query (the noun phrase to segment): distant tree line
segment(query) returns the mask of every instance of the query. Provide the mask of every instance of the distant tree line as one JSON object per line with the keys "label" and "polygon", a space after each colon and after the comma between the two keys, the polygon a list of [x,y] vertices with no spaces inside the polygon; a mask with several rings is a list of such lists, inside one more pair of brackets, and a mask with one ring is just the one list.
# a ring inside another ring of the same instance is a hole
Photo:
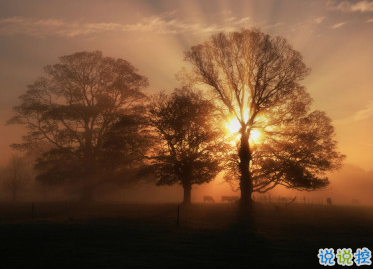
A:
{"label": "distant tree line", "polygon": [[[12,124],[23,124],[29,130],[23,137],[22,143],[12,145],[13,148],[28,151],[41,141],[48,145],[40,151],[33,164],[37,181],[45,185],[72,184],[83,200],[92,200],[93,190],[106,182],[126,186],[154,180],[157,185],[180,184],[184,190],[184,203],[190,204],[192,185],[212,181],[221,171],[229,182],[237,182],[241,191],[241,206],[246,207],[251,205],[253,191],[264,192],[278,185],[307,190],[313,190],[325,187],[329,183],[324,172],[338,169],[344,157],[337,150],[331,120],[321,111],[310,112],[311,97],[299,83],[309,72],[300,55],[281,37],[271,37],[255,29],[238,32],[217,34],[201,45],[195,46],[185,53],[185,60],[191,64],[191,70],[177,73],[182,86],[170,93],[162,92],[152,95],[144,93],[149,80],[142,75],[127,60],[104,57],[101,52],[80,52],[59,58],[59,63],[45,67],[43,76],[37,79],[20,98],[20,104],[14,108],[15,114],[7,123]],[[13,190],[27,177],[20,172],[21,165],[15,158],[8,165],[7,185]],[[238,136],[227,131],[223,124],[233,116],[240,124]],[[259,130],[263,137],[259,143],[249,142],[254,130]],[[204,85],[205,91],[198,90],[197,85]]]}

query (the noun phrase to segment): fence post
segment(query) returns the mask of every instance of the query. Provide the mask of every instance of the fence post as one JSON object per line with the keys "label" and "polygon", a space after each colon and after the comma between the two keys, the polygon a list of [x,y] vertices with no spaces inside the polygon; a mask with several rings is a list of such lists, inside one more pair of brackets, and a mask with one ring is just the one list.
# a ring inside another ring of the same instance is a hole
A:
{"label": "fence post", "polygon": [[178,204],[177,211],[177,227],[181,226],[180,225],[180,219],[179,221],[180,217],[180,204]]}
{"label": "fence post", "polygon": [[31,216],[32,214],[32,219],[34,219],[34,202],[32,202],[32,211],[31,214],[32,212]]}

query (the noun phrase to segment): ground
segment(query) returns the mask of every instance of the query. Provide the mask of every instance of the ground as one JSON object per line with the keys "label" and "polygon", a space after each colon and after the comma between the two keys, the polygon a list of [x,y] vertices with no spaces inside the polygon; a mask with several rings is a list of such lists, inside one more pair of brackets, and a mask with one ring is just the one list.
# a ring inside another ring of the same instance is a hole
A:
{"label": "ground", "polygon": [[288,206],[255,204],[254,223],[240,220],[236,214],[237,210],[236,206],[227,204],[195,205],[189,209],[180,207],[180,223],[177,227],[177,204],[140,205],[108,204],[98,204],[84,205],[70,202],[35,203],[33,217],[31,203],[0,204],[0,233],[2,268],[23,268],[35,265],[39,268],[220,268],[320,268],[317,256],[319,248],[350,248],[354,251],[358,248],[367,247],[373,250],[373,207],[330,206],[293,204]]}

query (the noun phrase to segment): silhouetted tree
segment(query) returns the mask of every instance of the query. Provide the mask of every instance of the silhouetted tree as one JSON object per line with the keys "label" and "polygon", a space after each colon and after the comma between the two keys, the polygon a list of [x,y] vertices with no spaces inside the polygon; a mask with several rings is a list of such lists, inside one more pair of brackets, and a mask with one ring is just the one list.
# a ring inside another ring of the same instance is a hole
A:
{"label": "silhouetted tree", "polygon": [[[241,205],[245,207],[252,204],[251,196],[253,191],[263,192],[279,184],[300,189],[312,190],[326,186],[329,180],[322,175],[327,171],[333,170],[338,168],[343,158],[341,154],[336,151],[336,143],[333,139],[334,131],[330,121],[323,112],[316,111],[309,114],[311,99],[299,82],[308,74],[309,70],[303,62],[301,54],[293,49],[283,37],[272,37],[255,29],[250,30],[244,29],[240,32],[222,33],[214,35],[205,43],[192,47],[185,55],[185,59],[193,65],[192,73],[184,73],[184,78],[188,79],[190,83],[198,83],[208,86],[216,96],[227,117],[233,117],[240,123],[240,137],[237,148],[237,153],[231,156],[230,175],[239,179],[241,194]],[[261,141],[256,143],[251,138],[255,130],[262,133]]]}
{"label": "silhouetted tree", "polygon": [[[155,179],[149,174],[149,170],[147,166],[144,162],[144,157],[145,155],[153,145],[152,139],[149,139],[149,133],[148,122],[145,115],[144,107],[139,107],[137,112],[130,115],[123,115],[117,123],[112,126],[109,131],[105,134],[103,148],[100,158],[101,166],[105,168],[107,175],[110,175],[112,183],[115,183],[119,185],[124,184],[127,186],[135,185],[142,181],[149,179]],[[124,177],[126,180],[122,181]]]}
{"label": "silhouetted tree", "polygon": [[11,192],[12,196],[12,201],[16,203],[17,195],[21,189],[23,189],[28,182],[27,182],[30,178],[30,168],[26,163],[24,158],[17,156],[12,156],[8,164],[2,172],[3,182],[5,188]]}
{"label": "silhouetted tree", "polygon": [[142,90],[148,83],[146,78],[138,74],[136,69],[127,61],[103,56],[100,51],[94,52],[81,52],[59,58],[59,63],[45,67],[45,75],[29,86],[27,92],[20,96],[21,104],[15,107],[16,115],[8,122],[23,124],[27,127],[28,133],[24,137],[24,143],[14,146],[20,148],[28,147],[34,141],[45,140],[55,146],[38,159],[36,167],[39,172],[38,180],[48,184],[67,182],[74,182],[80,185],[83,195],[87,200],[92,198],[92,191],[95,185],[99,184],[106,172],[101,163],[107,132],[125,116],[135,115],[138,107],[146,98]]}
{"label": "silhouetted tree", "polygon": [[176,89],[170,96],[163,93],[155,96],[149,106],[149,120],[150,124],[154,129],[154,139],[158,142],[153,149],[150,163],[158,179],[157,185],[171,185],[177,183],[183,187],[184,191],[184,204],[191,204],[191,193],[192,185],[205,183],[211,181],[222,170],[221,161],[221,155],[224,150],[224,138],[217,122],[214,105],[209,101],[203,98],[201,93],[185,88],[180,89]]}

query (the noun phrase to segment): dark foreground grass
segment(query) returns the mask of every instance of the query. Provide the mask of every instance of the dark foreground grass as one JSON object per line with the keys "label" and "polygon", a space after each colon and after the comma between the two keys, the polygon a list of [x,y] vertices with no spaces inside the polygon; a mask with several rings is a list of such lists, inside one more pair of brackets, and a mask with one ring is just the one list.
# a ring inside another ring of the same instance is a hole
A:
{"label": "dark foreground grass", "polygon": [[256,205],[254,215],[254,223],[237,218],[237,208],[233,205],[196,205],[189,209],[180,208],[180,227],[176,226],[177,205],[172,204],[158,205],[114,205],[105,204],[81,205],[73,203],[36,203],[33,220],[31,216],[31,204],[9,205],[0,205],[0,242],[1,268],[101,268],[289,268],[320,268],[317,256],[319,248],[357,248],[367,247],[373,250],[373,208],[361,207],[294,205],[277,208],[271,205]]}

